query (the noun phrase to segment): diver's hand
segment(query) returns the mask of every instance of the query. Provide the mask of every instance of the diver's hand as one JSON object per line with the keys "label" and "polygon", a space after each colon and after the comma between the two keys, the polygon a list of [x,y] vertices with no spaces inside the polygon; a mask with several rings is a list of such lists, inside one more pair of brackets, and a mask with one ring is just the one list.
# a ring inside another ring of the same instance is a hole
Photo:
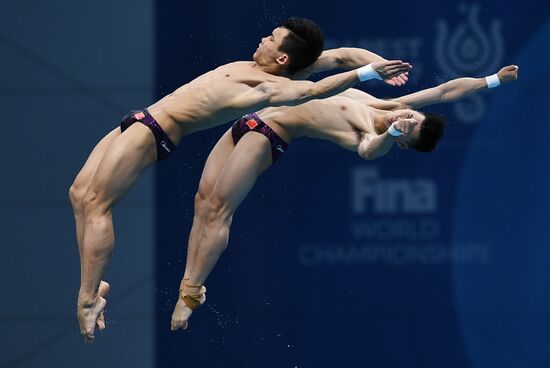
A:
{"label": "diver's hand", "polygon": [[390,79],[388,79],[384,80],[385,83],[391,86],[401,86],[407,83],[408,79],[408,72],[404,72],[406,73],[403,73]]}
{"label": "diver's hand", "polygon": [[510,65],[504,67],[500,69],[497,75],[499,79],[500,83],[508,83],[517,80],[519,67],[515,65]]}
{"label": "diver's hand", "polygon": [[414,119],[401,119],[392,123],[393,128],[404,135],[408,135],[409,134],[413,131],[417,124],[417,121]]}
{"label": "diver's hand", "polygon": [[401,75],[409,72],[412,67],[409,63],[404,62],[400,60],[386,60],[374,62],[370,64],[373,70],[384,80],[391,80],[392,78],[401,76],[398,80],[400,84],[402,80],[403,81],[407,82]]}

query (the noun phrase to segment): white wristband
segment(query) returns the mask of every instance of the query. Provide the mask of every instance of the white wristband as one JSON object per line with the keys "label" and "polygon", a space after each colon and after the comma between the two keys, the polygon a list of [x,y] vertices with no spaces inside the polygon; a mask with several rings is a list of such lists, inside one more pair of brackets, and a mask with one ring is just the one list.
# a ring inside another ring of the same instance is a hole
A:
{"label": "white wristband", "polygon": [[500,81],[497,74],[495,74],[485,77],[488,88],[492,88],[497,87],[500,85]]}
{"label": "white wristband", "polygon": [[396,137],[403,135],[404,133],[396,129],[394,125],[395,125],[395,121],[388,129],[387,131],[391,136]]}
{"label": "white wristband", "polygon": [[372,68],[371,64],[364,66],[357,69],[357,74],[360,80],[360,81],[364,81],[372,79],[375,79],[382,80],[381,76]]}

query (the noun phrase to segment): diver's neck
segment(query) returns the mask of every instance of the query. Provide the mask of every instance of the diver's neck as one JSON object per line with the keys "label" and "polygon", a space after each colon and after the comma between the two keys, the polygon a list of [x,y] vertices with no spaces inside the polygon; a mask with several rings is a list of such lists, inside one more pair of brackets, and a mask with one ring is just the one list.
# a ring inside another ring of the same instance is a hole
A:
{"label": "diver's neck", "polygon": [[375,109],[372,109],[372,113],[373,121],[374,128],[377,134],[382,134],[388,130],[389,126],[386,117],[388,113],[387,111]]}
{"label": "diver's neck", "polygon": [[264,72],[273,75],[277,76],[282,77],[290,78],[290,76],[287,72],[286,69],[277,64],[260,65],[256,63],[255,62],[255,66]]}

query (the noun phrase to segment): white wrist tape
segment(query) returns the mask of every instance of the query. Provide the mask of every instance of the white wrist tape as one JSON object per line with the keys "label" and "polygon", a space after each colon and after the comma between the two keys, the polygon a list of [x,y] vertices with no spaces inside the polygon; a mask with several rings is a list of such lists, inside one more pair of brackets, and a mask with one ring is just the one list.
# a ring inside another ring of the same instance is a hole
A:
{"label": "white wrist tape", "polygon": [[396,129],[395,126],[396,123],[394,122],[388,129],[387,131],[391,136],[396,137],[403,135],[404,133]]}
{"label": "white wrist tape", "polygon": [[500,81],[497,74],[495,74],[485,77],[488,88],[492,88],[497,87],[500,85]]}
{"label": "white wrist tape", "polygon": [[372,79],[375,79],[382,80],[381,76],[372,68],[371,64],[364,66],[357,69],[357,73],[360,80],[360,81],[364,81]]}

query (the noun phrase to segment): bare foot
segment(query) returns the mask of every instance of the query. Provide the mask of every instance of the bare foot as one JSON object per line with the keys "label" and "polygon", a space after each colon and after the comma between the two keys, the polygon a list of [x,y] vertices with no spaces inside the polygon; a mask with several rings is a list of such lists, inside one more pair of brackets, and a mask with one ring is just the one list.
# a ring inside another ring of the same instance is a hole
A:
{"label": "bare foot", "polygon": [[192,308],[184,301],[184,297],[189,296],[189,294],[181,293],[181,292],[173,312],[171,322],[171,330],[174,331],[180,329],[187,329],[188,325],[188,321],[194,309],[198,308],[201,305],[206,301],[206,289],[203,285],[200,290],[200,293],[192,295],[192,301],[188,301]]}
{"label": "bare foot", "polygon": [[171,330],[174,331],[180,329],[187,329],[188,325],[188,320],[193,312],[185,303],[181,298],[179,298],[174,309],[171,320]]}
{"label": "bare foot", "polygon": [[81,334],[87,343],[91,343],[94,339],[94,332],[96,324],[100,330],[105,328],[104,310],[106,303],[106,299],[102,297],[106,296],[109,290],[109,284],[103,281],[101,281],[98,291],[98,294],[96,299],[92,301],[81,302],[80,299],[77,305],[77,315],[80,327]]}

